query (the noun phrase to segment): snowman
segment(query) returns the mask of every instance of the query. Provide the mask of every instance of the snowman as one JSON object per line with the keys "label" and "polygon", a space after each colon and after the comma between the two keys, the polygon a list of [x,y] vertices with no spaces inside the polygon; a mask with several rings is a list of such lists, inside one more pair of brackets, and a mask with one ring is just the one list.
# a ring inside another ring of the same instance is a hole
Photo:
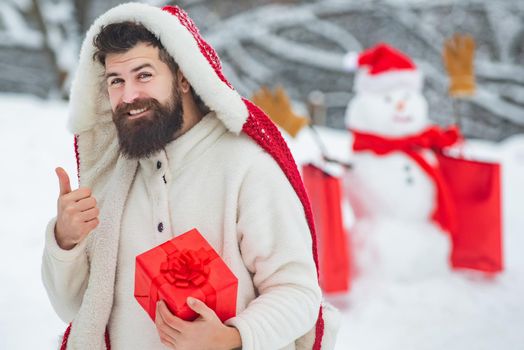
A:
{"label": "snowman", "polygon": [[346,68],[357,69],[354,84],[355,95],[349,103],[346,113],[346,125],[352,136],[352,168],[345,177],[345,188],[356,218],[356,224],[353,230],[357,247],[357,265],[360,270],[374,270],[394,279],[413,280],[447,270],[447,263],[449,251],[449,236],[442,228],[446,229],[446,202],[443,195],[434,149],[452,144],[457,136],[431,125],[428,116],[428,103],[422,94],[423,76],[410,58],[401,52],[385,44],[380,44],[359,54],[348,54],[345,59]]}

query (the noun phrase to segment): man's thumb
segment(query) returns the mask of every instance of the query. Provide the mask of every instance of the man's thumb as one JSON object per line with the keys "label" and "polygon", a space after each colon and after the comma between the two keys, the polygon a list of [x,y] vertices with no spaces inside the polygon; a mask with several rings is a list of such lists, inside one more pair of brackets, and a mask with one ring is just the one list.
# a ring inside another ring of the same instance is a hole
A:
{"label": "man's thumb", "polygon": [[187,298],[187,303],[190,308],[197,313],[201,315],[204,319],[208,319],[214,315],[214,311],[207,306],[204,302],[196,298],[190,297]]}
{"label": "man's thumb", "polygon": [[55,169],[55,171],[58,177],[60,190],[60,195],[64,195],[70,193],[71,191],[70,179],[67,173],[63,168],[59,167]]}

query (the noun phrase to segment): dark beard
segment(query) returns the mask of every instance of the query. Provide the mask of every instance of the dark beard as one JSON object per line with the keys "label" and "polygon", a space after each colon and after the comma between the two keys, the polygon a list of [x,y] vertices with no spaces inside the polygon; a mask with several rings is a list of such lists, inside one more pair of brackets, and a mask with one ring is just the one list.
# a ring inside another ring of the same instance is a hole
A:
{"label": "dark beard", "polygon": [[[165,105],[160,104],[156,99],[139,99],[130,104],[123,103],[117,107],[113,115],[113,120],[117,129],[120,151],[126,158],[133,159],[148,157],[165,147],[173,138],[174,134],[182,128],[183,122],[183,108],[181,98],[175,87],[173,93],[172,103]],[[148,108],[147,115],[135,120],[129,120],[129,111],[135,109],[141,109]]]}

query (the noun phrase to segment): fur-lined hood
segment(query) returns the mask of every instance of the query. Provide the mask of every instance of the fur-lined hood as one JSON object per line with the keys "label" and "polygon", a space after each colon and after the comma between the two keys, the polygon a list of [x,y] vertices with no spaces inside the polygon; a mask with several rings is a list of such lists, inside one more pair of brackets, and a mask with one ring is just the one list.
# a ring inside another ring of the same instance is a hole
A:
{"label": "fur-lined hood", "polygon": [[[111,313],[121,218],[127,197],[137,166],[137,161],[124,158],[120,155],[116,130],[112,120],[112,115],[104,79],[105,68],[92,57],[95,51],[93,40],[103,26],[108,24],[129,21],[140,23],[158,37],[164,47],[175,60],[195,91],[230,131],[236,134],[244,132],[275,159],[295,190],[304,207],[304,211],[312,236],[314,257],[317,268],[316,239],[311,209],[296,165],[278,129],[259,108],[239,95],[224,77],[219,59],[215,51],[200,35],[197,28],[185,12],[178,8],[169,6],[162,9],[143,4],[127,3],[111,9],[96,20],[87,33],[81,49],[78,69],[72,85],[70,105],[69,128],[75,135],[75,144],[80,186],[91,188],[101,207],[100,224],[90,236],[90,273],[88,285],[79,311],[72,325],[68,349],[90,349],[97,350],[103,347],[103,334]],[[319,349],[324,331],[324,323],[321,307],[315,329],[309,338],[314,345],[305,347]]]}
{"label": "fur-lined hood", "polygon": [[112,115],[104,79],[105,68],[97,61],[92,58],[95,51],[93,40],[103,26],[113,23],[132,21],[143,25],[157,37],[168,52],[174,59],[196,92],[231,132],[240,133],[249,113],[241,97],[222,76],[220,62],[213,49],[205,50],[210,47],[200,36],[196,27],[183,11],[175,7],[170,7],[163,9],[140,3],[126,3],[113,8],[98,18],[88,30],[81,49],[78,68],[71,87],[68,129],[76,135],[84,134],[89,136],[81,138],[77,149],[82,160],[79,166],[80,179],[85,186],[93,185],[100,174],[96,169],[100,170],[109,163],[115,164],[118,150],[116,139],[116,129],[112,122]]}

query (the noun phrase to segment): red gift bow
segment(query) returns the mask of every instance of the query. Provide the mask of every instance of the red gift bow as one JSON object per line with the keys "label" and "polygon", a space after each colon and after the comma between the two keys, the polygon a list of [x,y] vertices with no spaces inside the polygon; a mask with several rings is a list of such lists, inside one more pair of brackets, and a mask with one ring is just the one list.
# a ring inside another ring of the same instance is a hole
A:
{"label": "red gift bow", "polygon": [[206,282],[210,271],[208,264],[211,260],[211,256],[202,248],[198,251],[186,249],[179,251],[177,250],[168,254],[167,261],[163,262],[160,269],[164,276],[170,284],[173,284],[180,288],[187,288],[191,286],[199,287]]}
{"label": "red gift bow", "polygon": [[456,229],[456,216],[454,206],[447,186],[439,169],[430,165],[427,161],[420,153],[423,149],[430,149],[438,153],[442,152],[443,148],[455,144],[461,140],[461,136],[457,127],[453,126],[445,130],[436,126],[432,126],[418,134],[400,138],[387,138],[371,134],[363,133],[350,129],[354,136],[353,147],[353,151],[365,151],[369,150],[379,155],[383,155],[395,151],[403,152],[415,161],[433,180],[437,188],[437,205],[432,216],[433,220],[437,222],[446,230],[452,234]]}
{"label": "red gift bow", "polygon": [[216,291],[207,281],[210,270],[207,264],[218,256],[215,251],[211,250],[207,251],[202,248],[198,250],[185,249],[179,250],[170,240],[159,246],[167,253],[166,261],[162,262],[160,269],[161,273],[152,280],[149,296],[150,296],[150,310],[155,310],[158,299],[158,292],[163,284],[168,283],[180,288],[199,288],[203,293],[205,300],[202,300],[212,309],[216,309]]}

